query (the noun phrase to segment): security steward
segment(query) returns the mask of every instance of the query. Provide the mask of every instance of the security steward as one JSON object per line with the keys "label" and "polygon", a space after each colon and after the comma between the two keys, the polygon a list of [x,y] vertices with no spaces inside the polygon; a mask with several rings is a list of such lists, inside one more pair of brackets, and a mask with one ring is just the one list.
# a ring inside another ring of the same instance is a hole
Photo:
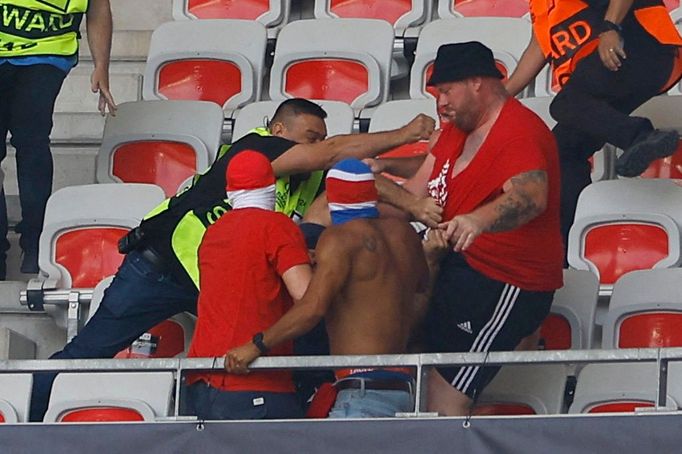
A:
{"label": "security steward", "polygon": [[[15,230],[21,234],[20,243],[23,253],[21,272],[34,274],[38,272],[38,246],[43,224],[46,203],[52,191],[53,165],[50,149],[50,137],[55,100],[69,71],[77,64],[81,21],[85,14],[89,43],[94,65],[91,81],[92,92],[99,92],[99,110],[104,114],[106,109],[113,112],[116,106],[109,90],[109,64],[112,30],[109,0],[0,0],[0,162],[6,157],[6,136],[11,133],[11,143],[16,151],[17,171],[22,217]],[[5,197],[0,187],[0,280],[5,280],[8,224]]]}
{"label": "security steward", "polygon": [[656,130],[647,118],[629,116],[631,112],[652,97],[667,90],[677,82],[682,74],[680,50],[682,40],[661,0],[530,0],[530,7],[533,25],[532,38],[519,63],[506,85],[507,90],[513,95],[518,94],[549,61],[552,67],[554,89],[559,91],[550,106],[551,115],[558,122],[553,131],[559,147],[562,188],[562,231],[565,240],[574,218],[579,193],[591,182],[589,158],[607,142],[623,150],[616,164],[617,174],[628,177],[637,176],[646,170],[651,162],[674,153],[677,146],[677,132]]}

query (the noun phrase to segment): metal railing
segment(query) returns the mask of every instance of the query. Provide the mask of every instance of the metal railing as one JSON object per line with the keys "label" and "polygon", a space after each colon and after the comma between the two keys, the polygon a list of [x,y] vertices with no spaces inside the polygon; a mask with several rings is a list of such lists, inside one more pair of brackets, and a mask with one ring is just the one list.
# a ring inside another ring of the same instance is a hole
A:
{"label": "metal railing", "polygon": [[[668,361],[682,361],[682,348],[647,348],[641,349],[596,350],[520,351],[480,353],[449,353],[376,355],[261,357],[252,364],[249,369],[258,370],[287,369],[292,370],[321,369],[333,369],[355,367],[408,367],[416,369],[415,411],[412,416],[423,416],[426,408],[426,385],[425,374],[432,366],[495,365],[522,364],[568,364],[634,362],[656,362],[657,372],[655,410],[666,409]],[[186,372],[199,371],[223,370],[223,358],[169,358],[165,359],[87,359],[25,360],[0,360],[0,373],[19,373],[49,371],[93,372],[154,371],[173,371],[177,382]],[[180,386],[176,386],[174,417],[179,415]]]}

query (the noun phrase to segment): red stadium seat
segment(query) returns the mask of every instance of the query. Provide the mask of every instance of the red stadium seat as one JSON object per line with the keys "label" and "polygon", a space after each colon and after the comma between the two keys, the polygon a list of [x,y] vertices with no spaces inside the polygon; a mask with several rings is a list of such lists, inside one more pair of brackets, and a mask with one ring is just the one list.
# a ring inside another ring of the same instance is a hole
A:
{"label": "red stadium seat", "polygon": [[117,407],[96,407],[94,408],[85,408],[68,411],[60,417],[59,422],[121,422],[144,421],[144,417],[137,411],[133,409]]}
{"label": "red stadium seat", "polygon": [[529,8],[528,1],[523,0],[449,0],[450,5],[454,14],[466,17],[482,16],[503,17],[521,17],[529,13]]}
{"label": "red stadium seat", "polygon": [[94,286],[105,277],[114,274],[120,265],[123,259],[117,248],[118,240],[127,233],[128,229],[111,227],[107,228],[90,227],[84,228],[77,227],[73,230],[63,232],[55,239],[55,262],[65,269],[71,279],[71,286],[75,288],[89,288]]}
{"label": "red stadium seat", "polygon": [[653,402],[643,401],[619,401],[615,402],[611,402],[599,404],[592,407],[586,413],[610,413],[615,412],[619,413],[628,412],[634,412],[638,408],[649,408],[655,406]]}
{"label": "red stadium seat", "polygon": [[524,404],[500,403],[498,404],[482,404],[474,406],[473,415],[480,416],[502,416],[525,415],[532,415],[536,414],[532,407]]}
{"label": "red stadium seat", "polygon": [[312,59],[293,63],[286,68],[284,76],[286,80],[284,90],[289,97],[341,101],[351,105],[360,97],[368,92],[369,86],[369,69],[359,62],[339,59]]}
{"label": "red stadium seat", "polygon": [[620,324],[618,336],[618,348],[648,348],[671,347],[682,347],[682,312],[677,313],[667,311],[657,312],[636,313],[623,319]]}
{"label": "red stadium seat", "polygon": [[668,235],[665,229],[658,225],[632,222],[634,223],[615,223],[598,225],[585,232],[584,247],[584,258],[594,264],[598,271],[601,284],[612,284],[625,273],[632,271],[652,268],[659,262],[669,256],[668,241]]}
{"label": "red stadium seat", "polygon": [[242,90],[240,69],[235,63],[228,61],[219,61],[208,59],[188,59],[186,60],[171,61],[162,65],[158,71],[158,93],[166,99],[210,101],[222,106],[227,105],[232,99],[241,94]]}
{"label": "red stadium seat", "polygon": [[546,350],[563,350],[570,349],[573,343],[571,326],[569,321],[563,316],[556,314],[549,314],[541,326],[541,345]]}
{"label": "red stadium seat", "polygon": [[255,20],[270,10],[270,0],[241,0],[237,1],[233,0],[187,0],[187,11],[196,18],[205,19],[234,19]]}

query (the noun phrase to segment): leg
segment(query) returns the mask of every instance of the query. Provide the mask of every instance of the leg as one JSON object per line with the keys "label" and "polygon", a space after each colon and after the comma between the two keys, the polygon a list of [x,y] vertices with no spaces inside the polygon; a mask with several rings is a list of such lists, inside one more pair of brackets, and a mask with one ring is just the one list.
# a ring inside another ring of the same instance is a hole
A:
{"label": "leg", "polygon": [[50,148],[50,135],[53,124],[52,119],[55,101],[66,75],[62,70],[50,65],[33,65],[20,67],[21,75],[17,80],[16,92],[12,104],[12,115],[9,128],[12,135],[11,142],[16,150],[17,172],[20,198],[22,210],[22,220],[16,231],[21,233],[20,243],[24,253],[24,259],[22,263],[22,272],[37,273],[38,241],[42,229],[46,202],[52,191],[53,164]]}
{"label": "leg", "polygon": [[[0,163],[5,159],[7,151],[6,148],[6,141],[9,128],[12,98],[15,93],[15,89],[16,67],[8,63],[0,64]],[[4,280],[6,276],[6,254],[10,246],[7,240],[8,226],[6,204],[4,190],[0,182],[0,280]]]}
{"label": "leg", "polygon": [[432,369],[429,373],[428,379],[427,408],[429,412],[434,412],[440,415],[447,416],[465,416],[470,414],[473,403],[473,400],[465,394],[456,389],[449,383],[444,378],[436,369]]}
{"label": "leg", "polygon": [[[197,294],[195,290],[181,287],[170,275],[158,273],[149,262],[134,251],[127,255],[111,285],[105,292],[104,297],[96,313],[79,334],[61,351],[54,354],[51,358],[58,359],[89,358],[110,358],[156,324],[182,311],[195,311]],[[52,373],[34,374],[33,393],[31,411],[31,421],[40,421],[47,407],[51,387],[56,374]]]}

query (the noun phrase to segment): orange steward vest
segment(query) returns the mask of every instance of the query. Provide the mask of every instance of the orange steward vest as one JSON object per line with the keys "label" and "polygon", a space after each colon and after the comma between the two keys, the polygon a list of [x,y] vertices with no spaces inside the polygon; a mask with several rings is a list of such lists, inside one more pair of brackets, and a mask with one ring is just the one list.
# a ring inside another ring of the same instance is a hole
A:
{"label": "orange steward vest", "polygon": [[[560,88],[567,82],[578,62],[598,48],[600,28],[604,18],[596,11],[590,8],[588,4],[581,0],[530,0],[530,9],[534,35],[544,55],[551,63],[554,77]],[[635,18],[645,30],[659,42],[666,45],[682,46],[682,39],[662,1],[658,0],[635,0],[634,13]],[[660,92],[666,91],[678,81],[682,75],[682,54],[678,48],[676,61],[670,78]]]}

